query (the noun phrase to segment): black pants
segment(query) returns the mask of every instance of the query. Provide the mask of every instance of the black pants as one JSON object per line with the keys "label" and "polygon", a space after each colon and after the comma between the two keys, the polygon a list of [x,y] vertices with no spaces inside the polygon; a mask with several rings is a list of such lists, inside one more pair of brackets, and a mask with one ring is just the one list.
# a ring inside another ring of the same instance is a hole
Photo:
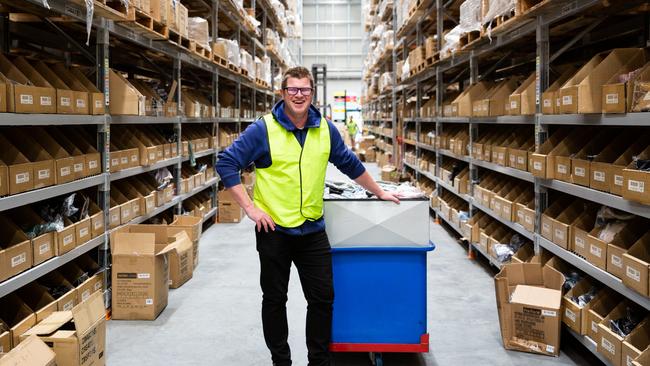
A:
{"label": "black pants", "polygon": [[291,365],[290,349],[287,342],[288,332],[286,309],[287,295],[291,264],[292,262],[296,265],[305,297],[307,301],[306,340],[308,351],[309,366],[330,366],[330,355],[328,349],[331,333],[333,294],[331,250],[325,231],[301,236],[292,236],[277,232],[256,232],[257,245],[261,266],[260,282],[263,293],[262,316],[264,335],[267,346],[271,352],[274,365],[281,366]]}

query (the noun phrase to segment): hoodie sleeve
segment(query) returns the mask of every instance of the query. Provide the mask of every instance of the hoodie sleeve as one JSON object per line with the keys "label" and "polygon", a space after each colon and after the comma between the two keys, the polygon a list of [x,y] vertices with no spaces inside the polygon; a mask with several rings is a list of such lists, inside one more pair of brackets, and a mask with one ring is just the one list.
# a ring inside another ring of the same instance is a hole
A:
{"label": "hoodie sleeve", "polygon": [[362,163],[352,151],[345,144],[336,126],[332,122],[327,121],[329,125],[331,146],[329,162],[335,165],[339,170],[345,174],[351,179],[355,179],[362,175],[366,170]]}
{"label": "hoodie sleeve", "polygon": [[[251,163],[263,160],[267,160],[270,156],[266,127],[261,119],[248,126],[246,129],[229,147],[218,155],[218,160],[216,165],[216,169],[225,187],[229,188],[241,183],[240,171],[248,167]],[[270,165],[269,163],[263,164],[261,165]]]}

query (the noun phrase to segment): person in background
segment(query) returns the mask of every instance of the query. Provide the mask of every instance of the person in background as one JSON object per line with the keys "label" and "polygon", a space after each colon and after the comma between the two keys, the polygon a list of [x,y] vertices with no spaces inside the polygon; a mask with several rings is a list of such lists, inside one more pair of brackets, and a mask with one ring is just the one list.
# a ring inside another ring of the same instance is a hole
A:
{"label": "person in background", "polygon": [[[307,304],[306,337],[309,366],[324,366],[332,364],[328,348],[331,334],[333,291],[331,249],[325,229],[323,214],[323,199],[326,171],[329,162],[380,199],[400,203],[396,196],[381,189],[351,150],[346,147],[336,127],[329,121],[323,118],[318,110],[311,105],[314,83],[309,70],[303,67],[293,67],[284,72],[281,92],[282,100],[275,105],[271,112],[250,125],[234,143],[220,154],[216,169],[226,187],[256,226],[256,242],[260,263],[260,283],[263,294],[262,307],[262,322],[265,341],[275,366],[287,366],[292,364],[288,335],[286,305],[291,263],[296,265]],[[252,163],[256,165],[256,182],[252,202],[241,183],[240,171]]]}
{"label": "person in background", "polygon": [[353,119],[353,116],[350,116],[347,121],[346,126],[349,136],[350,136],[351,146],[353,150],[355,149],[356,141],[356,136],[358,131],[358,127],[356,123]]}

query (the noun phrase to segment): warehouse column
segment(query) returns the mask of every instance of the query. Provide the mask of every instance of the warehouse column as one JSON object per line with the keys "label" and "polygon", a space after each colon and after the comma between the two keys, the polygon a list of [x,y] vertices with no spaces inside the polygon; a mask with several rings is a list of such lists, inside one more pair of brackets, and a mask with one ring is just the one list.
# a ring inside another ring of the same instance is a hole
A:
{"label": "warehouse column", "polygon": [[[543,17],[539,16],[536,19],[537,24],[536,31],[537,54],[536,59],[536,107],[535,130],[535,145],[536,151],[547,138],[547,127],[540,123],[542,110],[541,99],[542,93],[548,88],[549,80],[549,29],[548,24],[544,24]],[[540,178],[534,177],[535,203],[536,211],[535,230],[536,234],[541,232],[541,219],[542,213],[546,210],[548,197],[546,188],[542,186]],[[537,240],[535,240],[535,253],[539,255],[540,249]]]}
{"label": "warehouse column", "polygon": [[[177,141],[177,153],[181,158],[174,167],[174,181],[176,186],[175,189],[175,195],[179,195],[181,194],[180,190],[182,177],[181,173],[182,165],[182,142],[181,137],[182,129],[180,116],[174,124],[174,128]],[[181,102],[182,98],[181,93],[181,63],[180,59],[181,55],[179,52],[173,60],[173,72],[172,77],[177,86],[175,95],[178,111],[178,116],[182,115],[181,106]],[[179,201],[175,208],[175,213],[179,215],[182,211],[182,201]]]}

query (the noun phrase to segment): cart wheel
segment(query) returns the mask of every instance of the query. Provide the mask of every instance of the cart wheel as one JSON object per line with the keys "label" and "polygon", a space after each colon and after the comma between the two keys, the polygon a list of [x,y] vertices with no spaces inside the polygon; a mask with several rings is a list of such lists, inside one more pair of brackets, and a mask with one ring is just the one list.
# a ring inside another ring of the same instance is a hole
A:
{"label": "cart wheel", "polygon": [[369,355],[373,366],[383,366],[383,358],[381,353],[378,353],[370,352]]}

